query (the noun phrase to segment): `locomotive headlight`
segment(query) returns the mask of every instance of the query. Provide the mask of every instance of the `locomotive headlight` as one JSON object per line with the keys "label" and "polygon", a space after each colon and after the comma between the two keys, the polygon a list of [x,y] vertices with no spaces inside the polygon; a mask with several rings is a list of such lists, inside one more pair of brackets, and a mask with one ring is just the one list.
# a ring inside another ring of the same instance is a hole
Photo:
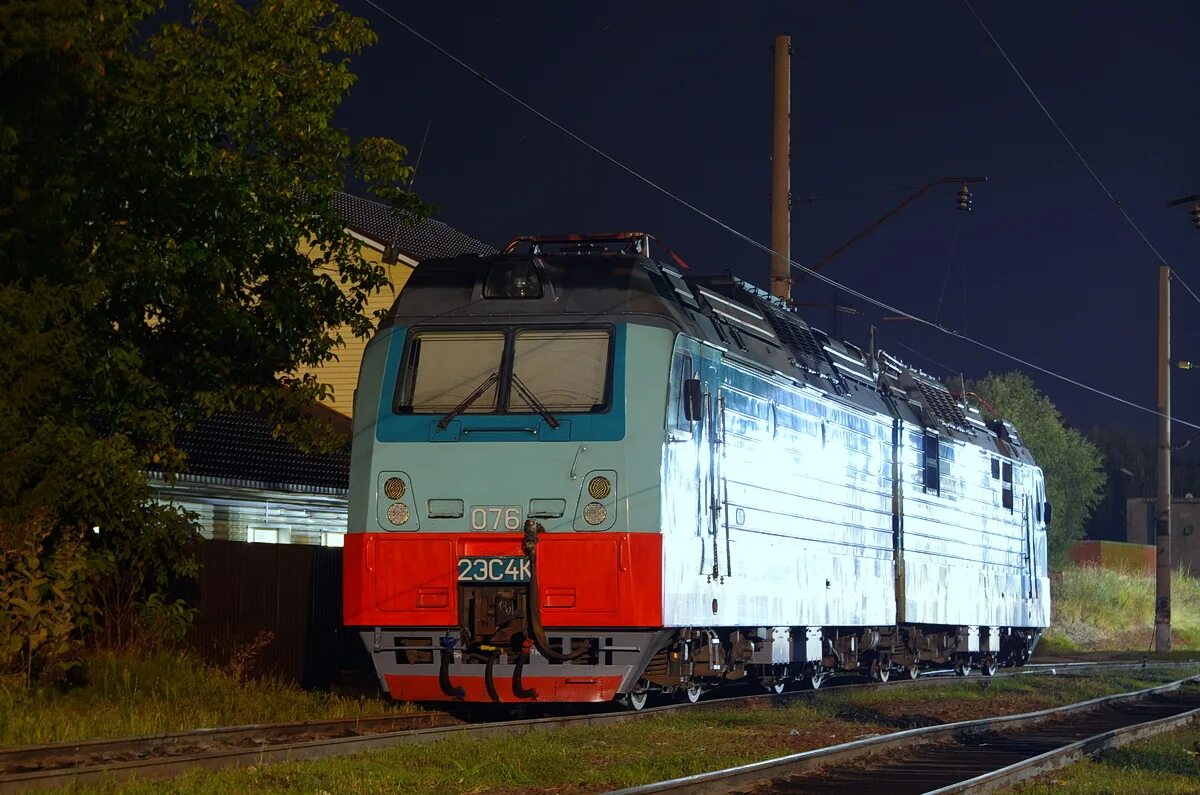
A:
{"label": "locomotive headlight", "polygon": [[398,526],[406,524],[410,518],[410,510],[404,503],[394,503],[388,507],[386,514],[389,521],[393,524]]}
{"label": "locomotive headlight", "polygon": [[387,479],[384,485],[384,494],[391,500],[399,500],[404,497],[407,490],[406,484],[402,478],[396,477],[392,477]]}
{"label": "locomotive headlight", "polygon": [[583,512],[583,517],[588,524],[593,525],[597,525],[603,523],[607,517],[607,510],[604,505],[598,502],[591,502],[586,505]]}
{"label": "locomotive headlight", "polygon": [[[612,488],[611,482],[606,478],[602,476],[596,476],[591,479],[588,484],[588,492],[591,497],[596,500],[602,500],[606,498],[611,494]],[[599,522],[592,522],[594,524]]]}

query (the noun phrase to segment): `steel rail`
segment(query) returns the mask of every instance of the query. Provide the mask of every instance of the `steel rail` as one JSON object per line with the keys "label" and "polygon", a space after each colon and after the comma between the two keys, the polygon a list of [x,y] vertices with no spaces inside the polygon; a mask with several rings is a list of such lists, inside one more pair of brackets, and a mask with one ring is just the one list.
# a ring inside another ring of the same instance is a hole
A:
{"label": "steel rail", "polygon": [[[608,795],[648,795],[652,793],[678,792],[724,794],[732,790],[758,786],[836,765],[862,761],[868,757],[895,752],[948,740],[966,734],[1029,727],[1064,717],[1077,715],[1108,705],[1137,702],[1180,689],[1184,684],[1200,682],[1199,675],[1133,692],[1101,697],[1060,707],[1014,715],[973,720],[907,730],[734,767],[613,791]],[[1054,753],[1077,754],[1094,746],[1101,750],[1106,737],[1120,733],[1116,730],[1093,736],[1041,756],[1048,757]],[[1134,724],[1134,728],[1145,728],[1157,722],[1168,728],[1193,720],[1200,712],[1198,707],[1161,720]],[[1022,761],[1009,767],[1029,765],[1036,771],[1025,775],[1036,775],[1052,768],[1041,769],[1039,765],[1052,763],[1039,757]],[[973,791],[965,781],[935,792],[958,792]],[[980,781],[978,786],[992,786],[990,782]],[[1145,735],[1131,734],[1131,739]]]}
{"label": "steel rail", "polygon": [[927,795],[949,795],[953,793],[985,793],[1007,788],[1024,781],[1071,765],[1109,749],[1123,746],[1164,733],[1186,727],[1200,718],[1200,707],[1178,714],[1118,728],[1092,736],[968,780],[930,791]]}
{"label": "steel rail", "polygon": [[[723,709],[771,701],[782,703],[819,698],[820,694],[878,686],[874,683],[833,683],[838,679],[861,679],[858,674],[845,674],[822,689],[746,695],[651,707],[638,711],[621,711],[471,724],[456,723],[445,713],[424,713],[243,726],[132,737],[87,740],[0,749],[0,794],[38,789],[177,775],[191,768],[212,769],[334,756],[439,740],[453,736],[479,738],[581,725],[606,725],[688,709]],[[992,677],[937,676],[931,671],[917,680],[893,680],[887,688],[943,686],[950,683],[983,686],[992,679],[1057,673],[1054,665],[1039,669],[1004,672]],[[1106,670],[1195,667],[1197,662],[1088,662],[1087,668]]]}
{"label": "steel rail", "polygon": [[422,728],[462,723],[445,713],[424,712],[267,724],[256,724],[124,737],[91,739],[0,748],[0,773],[31,772],[52,767],[67,767],[85,762],[90,758],[100,757],[110,761],[121,761],[125,758],[141,759],[151,755],[161,756],[194,753],[218,745],[257,746],[288,739],[311,739]]}

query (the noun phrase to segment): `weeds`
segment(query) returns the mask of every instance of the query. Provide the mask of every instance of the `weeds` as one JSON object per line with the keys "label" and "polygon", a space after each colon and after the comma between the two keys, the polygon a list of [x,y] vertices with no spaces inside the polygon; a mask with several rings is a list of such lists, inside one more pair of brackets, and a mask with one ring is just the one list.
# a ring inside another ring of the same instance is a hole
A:
{"label": "weeds", "polygon": [[88,684],[63,692],[53,688],[25,688],[21,686],[0,686],[0,746],[35,744],[99,737],[142,735],[210,727],[382,714],[413,709],[376,699],[363,700],[307,691],[276,679],[239,680],[228,672],[207,666],[178,651],[141,655],[105,652],[95,654],[86,661]]}
{"label": "weeds", "polygon": [[[1091,567],[1071,567],[1064,570],[1052,585],[1053,618],[1039,651],[1053,653],[1120,650],[1147,651],[1153,647],[1155,579],[1153,575]],[[1173,646],[1178,649],[1200,649],[1200,580],[1178,571],[1172,576],[1172,614]]]}
{"label": "weeds", "polygon": [[[841,743],[870,734],[895,730],[871,719],[886,718],[886,704],[902,696],[925,701],[921,710],[940,721],[961,720],[964,694],[973,693],[980,702],[1009,687],[1049,705],[1146,686],[1150,682],[1132,677],[1041,678],[1013,686],[996,679],[986,691],[973,682],[947,683],[944,688],[886,688],[842,694],[822,692],[814,705],[801,701],[750,708],[688,710],[607,726],[571,728],[478,740],[455,738],[419,746],[403,746],[351,756],[212,773],[198,771],[170,782],[167,788],[178,793],[270,792],[439,793],[587,793],[637,785]],[[875,706],[880,715],[868,715],[865,723],[838,718],[834,700]],[[163,791],[162,784],[124,784],[122,793]]]}
{"label": "weeds", "polygon": [[1193,728],[1157,736],[1122,748],[1105,751],[1093,760],[1087,760],[1060,771],[1038,778],[1015,791],[1024,795],[1073,795],[1087,793],[1154,793],[1192,795],[1200,788],[1200,765],[1197,760],[1200,743],[1200,729]]}

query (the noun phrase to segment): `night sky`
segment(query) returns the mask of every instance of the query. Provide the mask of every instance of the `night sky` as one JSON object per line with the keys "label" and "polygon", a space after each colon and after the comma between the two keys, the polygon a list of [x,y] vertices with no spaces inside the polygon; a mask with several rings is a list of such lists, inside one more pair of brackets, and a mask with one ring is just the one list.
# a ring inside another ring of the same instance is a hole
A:
{"label": "night sky", "polygon": [[[939,188],[833,262],[823,272],[858,290],[1141,405],[1154,407],[1158,263],[1062,140],[961,1],[920,3],[383,3],[396,15],[546,114],[659,184],[758,241],[769,245],[773,39],[790,34],[793,44],[792,132],[793,260],[811,264],[895,204],[905,193],[800,203],[804,197],[863,193],[919,184],[943,176],[982,175],[969,216],[954,211],[956,185]],[[442,56],[370,6],[350,0],[347,7],[368,18],[381,41],[352,64],[360,77],[338,119],[354,136],[387,135],[410,147],[413,159],[430,125],[414,187],[446,223],[497,246],[516,234],[639,229],[666,241],[700,274],[728,271],[766,288],[768,256],[583,148]],[[1200,6],[1194,2],[975,2],[976,9],[1073,142],[1184,281],[1200,294],[1200,233],[1190,227],[1189,206],[1166,208],[1166,201],[1200,191]],[[879,321],[883,311],[842,296],[863,314],[840,317],[842,335],[865,346],[870,324],[878,325],[882,347],[937,376],[964,370],[969,377],[1016,369],[1009,361],[911,322]],[[1152,439],[1155,418],[1051,378],[1030,373],[1075,426],[1122,425]],[[1174,358],[1200,360],[1200,305],[1177,284],[1174,290]],[[1200,424],[1200,372],[1175,371],[1174,411],[1178,418]],[[832,290],[808,278],[796,284],[795,301],[829,304]],[[832,331],[830,309],[803,309],[812,324]],[[1179,439],[1194,432],[1176,425]]]}

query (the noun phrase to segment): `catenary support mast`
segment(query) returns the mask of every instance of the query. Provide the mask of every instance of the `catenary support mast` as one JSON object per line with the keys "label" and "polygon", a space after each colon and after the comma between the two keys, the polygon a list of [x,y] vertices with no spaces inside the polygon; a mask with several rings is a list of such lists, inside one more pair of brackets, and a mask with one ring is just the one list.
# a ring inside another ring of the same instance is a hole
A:
{"label": "catenary support mast", "polygon": [[1158,413],[1156,517],[1156,590],[1155,613],[1155,652],[1166,652],[1171,650],[1171,435],[1170,421],[1171,406],[1170,391],[1170,267],[1164,264],[1159,267],[1158,390]]}
{"label": "catenary support mast", "polygon": [[791,44],[790,36],[776,36],[774,48],[774,117],[773,134],[771,247],[774,252],[771,259],[770,291],[772,295],[790,301],[792,285],[790,258],[790,208],[791,204],[790,183],[790,79]]}

